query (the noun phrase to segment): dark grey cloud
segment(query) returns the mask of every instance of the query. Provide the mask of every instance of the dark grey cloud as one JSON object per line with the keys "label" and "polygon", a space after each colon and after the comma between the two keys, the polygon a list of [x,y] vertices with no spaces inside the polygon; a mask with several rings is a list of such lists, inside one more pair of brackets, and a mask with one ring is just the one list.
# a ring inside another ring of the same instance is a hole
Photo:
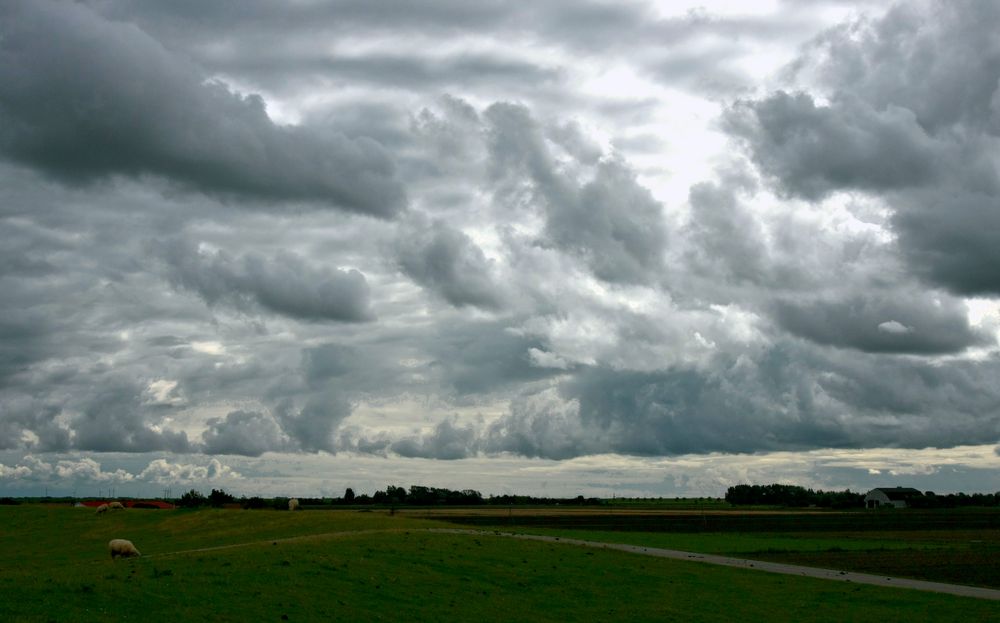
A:
{"label": "dark grey cloud", "polygon": [[337,448],[336,444],[335,433],[339,425],[351,412],[351,404],[342,393],[336,390],[328,390],[310,395],[299,409],[291,400],[282,401],[275,409],[275,416],[283,432],[296,442],[301,450],[308,452],[326,451],[335,452]]}
{"label": "dark grey cloud", "polygon": [[762,171],[776,180],[786,193],[811,199],[820,199],[832,191],[851,189],[879,191],[915,185],[933,184],[940,168],[948,166],[950,154],[925,133],[911,110],[896,107],[878,111],[859,101],[839,101],[829,106],[817,106],[810,95],[803,93],[790,94],[780,91],[762,100],[739,102],[726,113],[725,126],[729,132],[745,140],[749,151]]}
{"label": "dark grey cloud", "polygon": [[492,263],[470,237],[440,221],[436,221],[425,227],[418,225],[404,230],[395,246],[398,263],[404,274],[456,307],[471,306],[487,309],[499,309],[503,304],[501,288],[494,279]]}
{"label": "dark grey cloud", "polygon": [[996,3],[971,0],[948,2],[928,1],[898,4],[878,19],[862,18],[830,30],[813,41],[790,68],[791,79],[811,83],[825,95],[828,103],[819,104],[812,94],[777,92],[760,99],[736,103],[725,116],[725,128],[741,141],[754,162],[781,192],[815,201],[837,191],[862,191],[880,196],[893,210],[890,223],[902,255],[915,275],[965,296],[1000,294],[996,233],[1000,217],[994,209],[1000,199],[1000,179],[995,162],[996,142],[1000,132],[1000,48],[994,39],[1000,11]]}
{"label": "dark grey cloud", "polygon": [[215,253],[199,250],[193,245],[178,241],[171,241],[163,245],[162,254],[171,270],[169,277],[176,286],[198,293],[209,305],[226,305],[241,311],[251,311],[261,308],[271,312],[309,321],[365,322],[375,319],[370,307],[370,293],[365,277],[357,270],[324,269],[308,266],[300,257],[286,253],[268,259],[252,252],[237,258],[221,251]]}
{"label": "dark grey cloud", "polygon": [[530,185],[530,200],[541,202],[546,214],[545,244],[549,243],[583,260],[599,278],[609,282],[642,283],[655,280],[661,270],[666,242],[666,229],[660,204],[637,181],[634,174],[625,163],[615,159],[603,160],[596,165],[592,178],[581,184],[561,173],[547,146],[541,128],[525,107],[508,104],[494,104],[485,113],[489,126],[492,175],[500,186],[500,194],[515,192],[526,183]]}
{"label": "dark grey cloud", "polygon": [[391,444],[390,449],[400,456],[452,460],[464,458],[476,455],[478,440],[476,428],[471,425],[460,425],[452,418],[447,418],[440,421],[431,432],[421,436],[404,438]]}
{"label": "dark grey cloud", "polygon": [[[780,36],[801,36],[816,20],[811,10],[785,10],[774,16],[722,17],[701,9],[670,17],[659,16],[653,7],[637,3],[565,0],[534,5],[518,5],[492,0],[472,4],[447,0],[424,3],[418,11],[404,1],[372,3],[354,0],[343,0],[278,7],[266,2],[242,2],[237,10],[228,6],[204,7],[193,3],[111,2],[101,0],[90,3],[108,15],[137,22],[166,39],[185,43],[185,47],[199,50],[202,60],[223,63],[232,59],[251,57],[266,66],[268,57],[284,56],[304,47],[301,39],[293,44],[278,34],[293,28],[323,42],[362,32],[377,36],[442,40],[474,32],[482,37],[533,44],[560,45],[576,56],[605,57],[619,54],[639,56],[651,50],[670,50],[684,45],[718,41],[767,41]],[[711,63],[690,63],[689,76],[700,70],[711,73]],[[210,36],[226,45],[197,45]]]}
{"label": "dark grey cloud", "polygon": [[998,128],[994,97],[997,87],[997,61],[999,53],[993,28],[1000,18],[1000,6],[989,0],[920,0],[896,3],[880,18],[861,17],[830,29],[810,42],[789,69],[793,74],[811,80],[832,93],[850,94],[880,110],[899,107],[912,111],[921,127],[934,136],[958,124],[995,132]]}
{"label": "dark grey cloud", "polygon": [[330,342],[302,349],[298,372],[305,387],[291,386],[283,382],[286,387],[285,395],[294,396],[310,392],[320,392],[334,389],[350,396],[380,396],[387,397],[409,389],[409,382],[399,360],[410,355],[409,336],[376,334],[374,340],[350,344]]}
{"label": "dark grey cloud", "polygon": [[928,292],[897,291],[854,294],[845,299],[780,300],[775,302],[775,318],[782,328],[791,333],[819,343],[871,352],[930,354],[956,353],[976,345],[987,345],[995,341],[970,327],[966,305],[952,298]]}
{"label": "dark grey cloud", "polygon": [[1000,393],[971,389],[997,370],[997,361],[939,366],[909,358],[880,355],[849,356],[779,343],[750,358],[716,360],[708,371],[682,367],[662,371],[642,372],[596,367],[588,368],[559,385],[559,396],[512,403],[511,412],[491,424],[483,434],[485,451],[500,451],[557,459],[603,452],[643,455],[790,450],[826,447],[855,448],[883,446],[917,448],[992,443],[1000,432],[1000,420],[995,415]]}
{"label": "dark grey cloud", "polygon": [[330,343],[302,350],[302,367],[307,384],[311,387],[318,388],[325,386],[328,381],[346,377],[360,367],[364,368],[368,362],[363,361],[364,353],[354,347],[334,343]]}
{"label": "dark grey cloud", "polygon": [[320,127],[284,127],[271,122],[260,96],[236,94],[220,83],[208,81],[206,75],[190,62],[174,54],[134,25],[108,21],[81,5],[44,2],[6,2],[0,32],[0,79],[6,87],[0,92],[0,150],[6,157],[68,182],[86,182],[120,176],[158,175],[178,185],[211,194],[255,200],[317,202],[380,217],[392,216],[405,206],[405,193],[394,175],[393,161],[381,146],[369,139],[352,139]]}
{"label": "dark grey cloud", "polygon": [[[281,55],[282,50],[272,48],[271,53],[276,55],[262,58],[241,56],[222,59],[212,65],[225,73],[249,74],[271,86],[287,83],[322,81],[336,85],[369,85],[392,90],[447,90],[456,88],[469,89],[484,85],[491,87],[521,88],[529,83],[535,88],[546,84],[553,86],[562,80],[562,71],[557,68],[541,66],[522,60],[481,53],[467,53],[430,57],[384,53],[380,52],[356,56],[331,54],[319,55],[314,54],[304,55],[291,51]],[[289,72],[289,67],[294,67],[294,72]]]}
{"label": "dark grey cloud", "polygon": [[202,435],[203,444],[202,451],[208,454],[230,454],[250,456],[259,456],[268,451],[281,451],[287,449],[288,445],[277,424],[269,415],[259,412],[238,410],[229,413],[225,418],[212,418],[207,421],[208,428]]}
{"label": "dark grey cloud", "polygon": [[157,427],[153,413],[143,405],[143,394],[146,389],[132,380],[118,375],[103,379],[80,404],[80,414],[71,421],[74,449],[101,452],[138,452],[167,451],[183,453],[192,450],[192,445],[184,432]]}
{"label": "dark grey cloud", "polygon": [[903,254],[916,273],[959,294],[994,296],[1000,293],[1000,241],[996,233],[1000,230],[1000,193],[975,192],[953,187],[944,187],[901,195],[893,201],[896,211],[892,220]]}
{"label": "dark grey cloud", "polygon": [[34,363],[58,352],[50,338],[52,326],[48,319],[11,306],[4,306],[4,316],[0,321],[0,387],[16,384],[17,375],[24,372]]}
{"label": "dark grey cloud", "polygon": [[539,338],[523,334],[502,321],[470,321],[454,324],[445,321],[436,327],[434,338],[425,345],[426,353],[433,358],[430,366],[439,374],[443,384],[452,387],[459,395],[482,394],[505,390],[512,385],[548,378],[561,371],[555,369],[539,368],[532,362],[530,349],[546,350],[544,344]]}
{"label": "dark grey cloud", "polygon": [[684,233],[691,247],[687,253],[691,267],[721,278],[730,283],[747,281],[759,283],[767,280],[769,270],[765,234],[759,222],[741,202],[737,192],[739,183],[722,183],[702,182],[691,187],[689,194],[689,204],[691,208],[690,221]]}
{"label": "dark grey cloud", "polygon": [[587,165],[596,165],[604,154],[603,148],[589,136],[579,123],[572,120],[564,123],[551,125],[545,129],[545,134],[548,139],[563,149],[568,154],[581,163]]}
{"label": "dark grey cloud", "polygon": [[38,439],[26,444],[34,450],[60,452],[68,450],[72,446],[70,431],[58,418],[63,412],[58,405],[51,402],[48,397],[42,398],[23,394],[9,396],[0,402],[4,416],[0,421],[0,449],[17,448],[25,445],[24,432],[28,431]]}
{"label": "dark grey cloud", "polygon": [[599,431],[586,429],[580,421],[578,403],[562,399],[550,390],[533,395],[521,396],[512,401],[509,413],[491,423],[483,433],[482,448],[488,453],[510,453],[524,456],[557,459],[565,459],[607,451],[610,447],[600,436]]}
{"label": "dark grey cloud", "polygon": [[[752,369],[729,375],[709,375],[689,368],[647,373],[594,368],[574,378],[563,390],[566,396],[579,402],[579,418],[583,427],[602,431],[606,446],[613,451],[646,455],[717,451],[733,452],[795,446],[808,440],[825,445],[840,445],[843,440],[822,431],[811,413],[799,404],[789,405],[796,415],[766,413],[764,406],[773,393],[796,389],[800,379],[769,379],[765,368],[759,364]],[[772,381],[791,382],[791,387],[778,388],[768,385]]]}

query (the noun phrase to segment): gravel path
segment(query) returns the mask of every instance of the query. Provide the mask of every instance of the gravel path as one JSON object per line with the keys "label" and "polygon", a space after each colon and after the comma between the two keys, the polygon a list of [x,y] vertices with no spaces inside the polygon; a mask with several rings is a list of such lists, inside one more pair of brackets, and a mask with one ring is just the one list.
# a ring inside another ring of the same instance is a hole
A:
{"label": "gravel path", "polygon": [[463,534],[480,534],[501,536],[529,540],[561,543],[595,548],[610,549],[650,556],[690,561],[776,573],[879,586],[919,590],[992,600],[1000,600],[1000,590],[994,589],[852,572],[736,558],[717,555],[624,544],[598,542],[551,536],[469,530],[434,529],[430,531]]}

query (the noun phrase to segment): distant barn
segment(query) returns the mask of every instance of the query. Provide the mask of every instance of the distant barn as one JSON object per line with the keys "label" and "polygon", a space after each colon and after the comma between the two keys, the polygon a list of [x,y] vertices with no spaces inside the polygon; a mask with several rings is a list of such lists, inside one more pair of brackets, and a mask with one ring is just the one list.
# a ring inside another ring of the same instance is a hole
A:
{"label": "distant barn", "polygon": [[904,487],[884,488],[873,488],[865,497],[865,506],[870,509],[884,507],[906,508],[911,505],[912,500],[923,495],[918,489]]}

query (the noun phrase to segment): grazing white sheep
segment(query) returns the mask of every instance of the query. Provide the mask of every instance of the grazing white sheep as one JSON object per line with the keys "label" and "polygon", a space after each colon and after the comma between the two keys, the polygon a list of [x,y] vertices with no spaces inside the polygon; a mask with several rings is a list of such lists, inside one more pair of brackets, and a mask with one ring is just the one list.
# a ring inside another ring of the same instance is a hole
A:
{"label": "grazing white sheep", "polygon": [[112,559],[120,557],[136,557],[141,556],[141,553],[139,552],[131,541],[123,539],[114,539],[108,542],[109,548]]}
{"label": "grazing white sheep", "polygon": [[123,510],[126,508],[119,502],[115,501],[108,504],[108,508],[111,510]]}
{"label": "grazing white sheep", "polygon": [[288,507],[289,510],[292,511],[298,510],[299,506],[299,502],[297,498],[293,498],[289,500]]}
{"label": "grazing white sheep", "polygon": [[109,505],[107,504],[102,504],[96,508],[95,514],[101,514],[106,513],[109,509]]}

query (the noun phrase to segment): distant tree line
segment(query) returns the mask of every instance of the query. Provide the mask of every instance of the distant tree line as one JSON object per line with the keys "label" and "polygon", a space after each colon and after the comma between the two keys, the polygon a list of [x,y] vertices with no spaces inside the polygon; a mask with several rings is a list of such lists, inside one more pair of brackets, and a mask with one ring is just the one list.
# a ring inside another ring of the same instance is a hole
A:
{"label": "distant tree line", "polygon": [[792,507],[849,508],[863,508],[865,494],[849,491],[818,491],[794,485],[775,484],[763,485],[750,485],[743,484],[729,487],[724,499],[732,505],[759,505]]}
{"label": "distant tree line", "polygon": [[910,506],[916,508],[948,508],[971,507],[995,507],[1000,506],[1000,492],[989,494],[977,493],[971,494],[959,493],[938,495],[931,491],[927,491],[923,496],[912,498],[909,502]]}
{"label": "distant tree line", "polygon": [[[408,489],[400,486],[391,485],[370,495],[356,493],[348,487],[342,497],[298,498],[301,508],[319,508],[341,506],[473,506],[478,505],[501,506],[599,506],[612,504],[611,500],[580,496],[569,498],[539,497],[512,494],[483,496],[480,492],[471,489],[457,490],[413,485]],[[843,509],[864,507],[864,492],[815,490],[795,485],[778,484],[758,485],[741,484],[728,488],[724,500],[731,505],[747,505],[793,507],[810,507]],[[258,496],[237,498],[221,489],[213,489],[207,496],[193,489],[173,501],[178,506],[186,508],[236,506],[248,509],[288,509],[289,497],[262,498]],[[939,495],[927,490],[923,495],[909,499],[908,505],[914,508],[1000,507],[1000,493],[954,493]],[[22,498],[0,497],[0,505],[12,505],[41,498]],[[76,503],[76,497],[44,498],[48,502]],[[620,498],[618,502],[626,503],[639,498]]]}
{"label": "distant tree line", "polygon": [[[364,494],[358,495],[349,487],[341,498],[298,498],[301,507],[360,506],[461,506],[494,505],[504,506],[517,505],[556,505],[597,506],[606,502],[597,498],[585,498],[581,495],[574,498],[555,498],[518,495],[484,496],[478,491],[470,489],[459,490],[413,485],[408,490],[400,486],[391,485],[370,495]],[[192,489],[175,501],[177,505],[184,508],[219,507],[238,504],[244,509],[256,509],[273,508],[281,510],[287,509],[289,497],[263,498],[258,496],[237,498],[221,490],[213,489],[208,496]]]}
{"label": "distant tree line", "polygon": [[[607,504],[607,500],[578,496],[574,498],[555,498],[520,495],[485,496],[473,489],[457,490],[414,485],[408,489],[400,486],[390,485],[372,495],[356,495],[350,487],[341,498],[299,498],[301,507],[362,506],[407,506],[418,507],[441,506],[517,506],[536,505],[597,506]],[[815,490],[799,486],[783,484],[753,485],[742,484],[727,488],[725,501],[733,505],[745,505],[844,509],[864,507],[864,494],[848,490],[840,491]],[[273,508],[287,511],[289,498],[281,497],[266,499],[258,496],[237,498],[221,489],[212,489],[208,496],[192,489],[175,501],[179,507],[194,508],[206,506],[219,507],[236,504],[247,509]],[[1000,507],[1000,493],[958,493],[939,495],[929,491],[908,501],[913,508]],[[6,497],[0,504],[17,502]]]}
{"label": "distant tree line", "polygon": [[[779,484],[767,485],[738,485],[728,488],[724,499],[732,505],[760,505],[789,507],[852,508],[864,507],[865,494],[849,491],[828,491],[808,489],[800,486]],[[989,494],[978,493],[972,494],[958,493],[939,495],[927,490],[926,494],[909,499],[908,506],[917,508],[1000,507],[1000,492]]]}

